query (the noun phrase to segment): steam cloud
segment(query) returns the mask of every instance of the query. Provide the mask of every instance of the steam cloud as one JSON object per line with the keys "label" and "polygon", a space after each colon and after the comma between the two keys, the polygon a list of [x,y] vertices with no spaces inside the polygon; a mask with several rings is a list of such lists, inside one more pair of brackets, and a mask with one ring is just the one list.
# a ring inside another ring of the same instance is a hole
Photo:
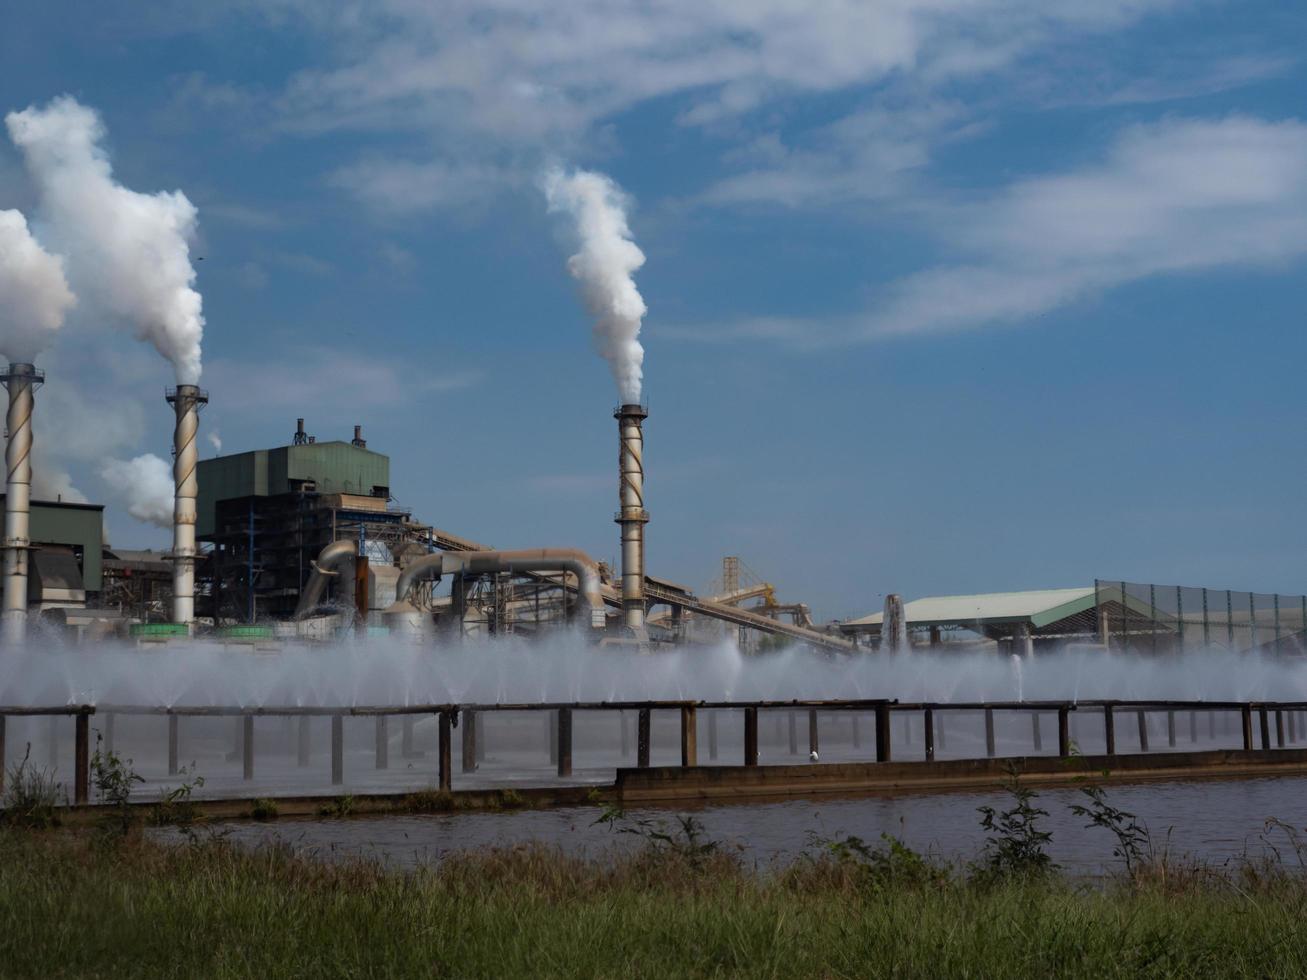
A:
{"label": "steam cloud", "polygon": [[152,454],[144,454],[127,461],[113,459],[105,460],[99,474],[126,504],[129,514],[139,520],[164,528],[171,527],[173,522],[174,484],[170,466],[164,459]]}
{"label": "steam cloud", "polygon": [[25,217],[17,210],[0,210],[0,352],[12,362],[32,362],[48,345],[62,324],[67,310],[77,302],[65,279],[62,260],[44,250],[30,232]]}
{"label": "steam cloud", "polygon": [[599,353],[608,361],[624,403],[640,402],[644,350],[638,339],[646,306],[631,275],[643,265],[646,257],[631,238],[625,211],[626,196],[607,175],[581,169],[568,174],[556,169],[545,174],[544,186],[549,212],[567,212],[573,219],[580,249],[568,259],[568,271],[580,284],[585,305],[594,318],[594,340]]}
{"label": "steam cloud", "polygon": [[223,445],[220,435],[215,431],[211,429],[207,433],[207,438],[216,453],[221,454]]}
{"label": "steam cloud", "polygon": [[34,107],[5,116],[10,137],[23,152],[27,167],[39,188],[41,227],[49,229],[50,242],[65,257],[74,289],[132,327],[139,339],[150,341],[174,366],[178,383],[198,383],[201,370],[202,300],[192,286],[196,278],[188,246],[196,231],[196,209],[181,191],[144,194],[127,189],[114,180],[108,155],[100,144],[106,132],[98,114],[69,96],[60,96],[41,109]]}

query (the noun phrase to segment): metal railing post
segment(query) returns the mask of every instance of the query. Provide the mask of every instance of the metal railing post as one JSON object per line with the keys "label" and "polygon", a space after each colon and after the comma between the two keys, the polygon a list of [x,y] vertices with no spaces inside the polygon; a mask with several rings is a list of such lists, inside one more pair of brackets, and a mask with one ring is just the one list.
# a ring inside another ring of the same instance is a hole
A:
{"label": "metal railing post", "polygon": [[375,720],[375,770],[388,770],[389,748],[389,737],[388,716],[378,715]]}
{"label": "metal railing post", "polygon": [[441,710],[438,715],[438,787],[441,792],[450,792],[452,787],[452,712],[448,710]]}
{"label": "metal railing post", "polygon": [[254,778],[254,715],[246,714],[242,718],[243,726],[242,748],[243,762],[243,779],[248,782]]}
{"label": "metal railing post", "polygon": [[651,709],[643,708],[638,710],[637,719],[637,767],[642,768],[650,767],[651,745]]}
{"label": "metal railing post", "polygon": [[683,706],[680,710],[681,729],[680,733],[681,763],[682,767],[692,767],[697,765],[697,709],[693,706]]}
{"label": "metal railing post", "polygon": [[179,716],[170,713],[167,720],[168,724],[168,744],[167,748],[168,772],[170,776],[179,774]]}
{"label": "metal railing post", "polygon": [[[558,708],[558,755],[557,774],[561,777],[568,777],[572,775],[572,754],[573,712],[570,707]],[[474,724],[465,723],[469,729],[473,728]]]}
{"label": "metal railing post", "polygon": [[745,707],[744,712],[744,766],[758,766],[758,709],[754,707]]}
{"label": "metal railing post", "polygon": [[344,759],[343,716],[336,714],[331,717],[331,775],[332,785],[343,785]]}
{"label": "metal railing post", "polygon": [[77,713],[75,717],[74,799],[74,803],[80,805],[87,804],[89,800],[89,711],[83,710]]}
{"label": "metal railing post", "polygon": [[876,762],[890,762],[892,755],[890,721],[890,709],[888,705],[878,705],[875,710],[876,744]]}

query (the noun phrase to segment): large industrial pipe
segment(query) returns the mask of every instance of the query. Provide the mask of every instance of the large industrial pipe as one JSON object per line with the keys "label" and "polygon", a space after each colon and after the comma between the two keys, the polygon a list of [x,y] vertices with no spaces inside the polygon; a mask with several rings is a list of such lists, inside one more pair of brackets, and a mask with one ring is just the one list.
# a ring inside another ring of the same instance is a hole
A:
{"label": "large industrial pipe", "polygon": [[3,637],[7,646],[23,643],[26,631],[28,572],[28,556],[30,545],[30,496],[32,472],[30,455],[32,443],[31,420],[34,402],[33,391],[44,381],[44,376],[31,363],[10,363],[8,372],[0,378],[8,390],[6,466],[7,470],[3,568]]}
{"label": "large industrial pipe", "polygon": [[174,623],[189,624],[194,622],[194,593],[196,546],[196,513],[198,448],[196,444],[199,408],[208,402],[208,395],[194,384],[182,384],[166,392],[166,400],[174,406],[176,418],[174,434],[174,477],[175,481],[173,563],[173,618]]}
{"label": "large industrial pipe", "polygon": [[578,590],[589,614],[591,628],[604,627],[604,611],[598,564],[582,551],[571,549],[529,549],[512,551],[438,552],[420,557],[404,568],[396,583],[396,604],[404,603],[416,582],[427,579],[440,579],[443,575],[456,573],[471,574],[546,572],[568,572],[578,578]]}
{"label": "large industrial pipe", "polygon": [[[321,605],[328,581],[332,577],[338,576],[342,567],[352,565],[358,553],[358,543],[353,540],[337,540],[324,547],[312,565],[312,573],[302,592],[294,616],[297,621],[310,615]],[[353,582],[353,575],[343,577],[342,581]]]}
{"label": "large industrial pipe", "polygon": [[640,638],[645,634],[644,568],[644,526],[650,517],[644,508],[643,487],[643,446],[642,425],[649,412],[639,404],[623,404],[613,413],[619,424],[620,448],[619,464],[620,478],[619,494],[621,509],[614,518],[621,528],[622,592],[623,617],[625,625]]}

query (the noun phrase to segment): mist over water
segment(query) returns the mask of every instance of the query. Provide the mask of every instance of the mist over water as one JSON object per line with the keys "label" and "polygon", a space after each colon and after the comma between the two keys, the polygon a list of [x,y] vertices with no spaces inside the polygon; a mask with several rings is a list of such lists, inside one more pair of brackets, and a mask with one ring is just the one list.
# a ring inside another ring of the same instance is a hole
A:
{"label": "mist over water", "polygon": [[274,651],[204,639],[143,648],[117,642],[69,646],[35,635],[26,649],[0,654],[0,704],[53,706],[68,704],[261,707],[648,700],[764,700],[894,698],[905,701],[1156,699],[1199,700],[1307,700],[1307,678],[1299,665],[1282,659],[1212,649],[1155,657],[1107,653],[1095,647],[1074,646],[1023,660],[993,653],[938,653],[827,655],[798,646],[768,654],[744,654],[731,642],[642,654],[626,648],[590,646],[578,634],[562,633],[536,641],[509,638],[415,643],[392,637],[351,637],[333,644],[290,643]]}

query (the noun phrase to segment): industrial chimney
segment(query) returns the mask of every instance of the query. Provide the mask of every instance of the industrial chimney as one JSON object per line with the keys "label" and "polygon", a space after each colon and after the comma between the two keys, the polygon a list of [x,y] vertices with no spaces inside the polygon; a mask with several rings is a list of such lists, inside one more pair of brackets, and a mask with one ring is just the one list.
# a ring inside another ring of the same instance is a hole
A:
{"label": "industrial chimney", "polygon": [[199,409],[208,402],[208,394],[195,385],[185,383],[167,391],[166,400],[174,406],[176,417],[174,436],[174,477],[175,481],[173,567],[173,622],[181,624],[194,623],[194,594],[196,543],[196,511],[198,449],[196,443]]}
{"label": "industrial chimney", "polygon": [[623,623],[642,640],[645,634],[644,567],[644,526],[650,517],[644,508],[643,487],[643,444],[642,425],[648,414],[647,408],[638,404],[623,404],[613,413],[619,424],[620,450],[619,460],[621,509],[614,519],[621,526],[622,590]]}
{"label": "industrial chimney", "polygon": [[4,588],[2,625],[5,645],[21,644],[26,635],[30,496],[32,474],[31,463],[33,392],[44,382],[44,375],[29,363],[11,363],[7,373],[0,377],[8,392],[6,467],[7,471],[4,528],[3,584]]}

